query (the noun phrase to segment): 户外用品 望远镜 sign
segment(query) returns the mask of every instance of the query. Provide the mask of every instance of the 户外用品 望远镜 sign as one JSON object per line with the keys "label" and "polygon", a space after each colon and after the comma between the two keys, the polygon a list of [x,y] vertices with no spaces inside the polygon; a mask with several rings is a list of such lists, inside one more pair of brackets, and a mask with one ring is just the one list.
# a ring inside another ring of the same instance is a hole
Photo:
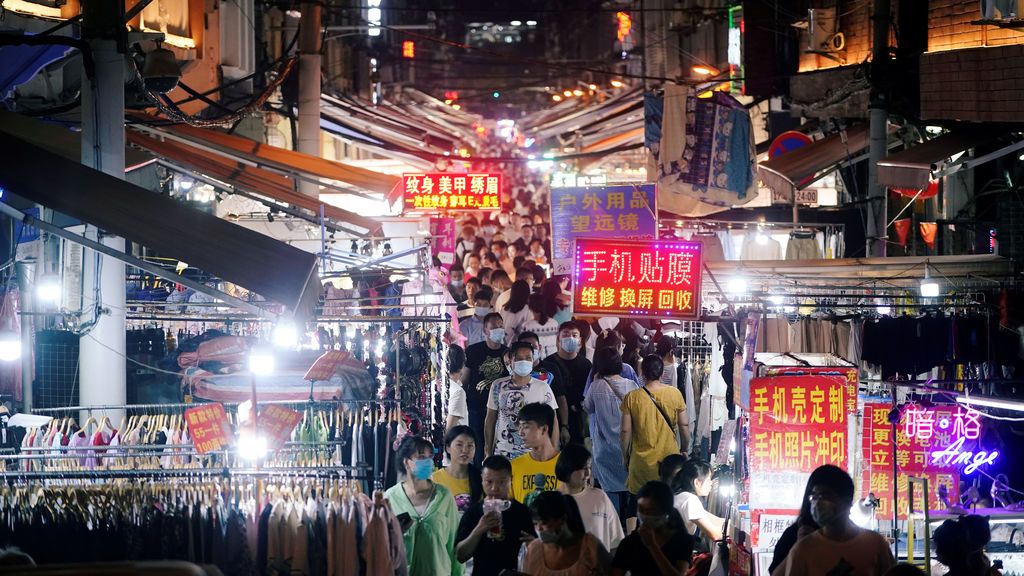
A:
{"label": "\u6237\u5916\u7528\u54c1 \u671b\u8fdc\u955c sign", "polygon": [[586,239],[576,239],[573,275],[574,297],[574,313],[580,315],[678,318],[692,318],[700,313],[702,246],[700,242],[670,241],[641,241]]}
{"label": "\u6237\u5916\u7528\u54c1 \u671b\u8fdc\u955c sign", "polygon": [[501,175],[493,173],[410,173],[403,175],[401,185],[403,189],[403,212],[436,212],[448,210],[500,210]]}

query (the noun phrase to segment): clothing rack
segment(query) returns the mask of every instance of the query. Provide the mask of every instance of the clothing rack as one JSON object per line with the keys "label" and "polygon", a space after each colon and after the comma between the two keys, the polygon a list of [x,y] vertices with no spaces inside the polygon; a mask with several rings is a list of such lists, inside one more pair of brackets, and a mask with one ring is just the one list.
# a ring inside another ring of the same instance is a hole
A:
{"label": "clothing rack", "polygon": [[354,476],[345,474],[350,468],[344,467],[293,468],[248,468],[244,469],[225,467],[214,468],[176,469],[172,468],[99,470],[37,471],[10,471],[0,470],[0,480],[44,480],[77,479],[82,480],[93,479],[97,480],[112,479],[148,479],[152,480],[164,478],[217,477],[227,478],[236,477],[283,477],[306,478],[334,478],[369,481],[375,480],[374,476]]}
{"label": "clothing rack", "polygon": [[764,229],[785,230],[832,228],[845,230],[845,223],[801,222],[797,224],[790,222],[773,222],[741,221],[722,220],[699,218],[660,218],[658,224],[671,228],[700,230],[701,229],[732,230]]}

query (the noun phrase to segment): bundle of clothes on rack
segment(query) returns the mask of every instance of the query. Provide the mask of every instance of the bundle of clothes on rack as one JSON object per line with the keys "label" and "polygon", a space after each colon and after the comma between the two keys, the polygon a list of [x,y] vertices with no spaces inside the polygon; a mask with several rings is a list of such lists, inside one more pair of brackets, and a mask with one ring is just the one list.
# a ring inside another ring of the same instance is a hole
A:
{"label": "bundle of clothes on rack", "polygon": [[[307,477],[268,477],[240,474],[224,480],[199,476],[187,479],[117,480],[101,485],[83,485],[78,477],[54,475],[45,485],[25,484],[0,487],[0,543],[18,547],[41,564],[160,560],[181,560],[203,565],[215,565],[227,576],[273,575],[346,576],[391,576],[407,574],[405,549],[399,523],[379,492],[372,498],[360,491],[359,483],[322,477],[322,473],[310,471]],[[264,493],[259,493],[257,479],[262,479]]]}

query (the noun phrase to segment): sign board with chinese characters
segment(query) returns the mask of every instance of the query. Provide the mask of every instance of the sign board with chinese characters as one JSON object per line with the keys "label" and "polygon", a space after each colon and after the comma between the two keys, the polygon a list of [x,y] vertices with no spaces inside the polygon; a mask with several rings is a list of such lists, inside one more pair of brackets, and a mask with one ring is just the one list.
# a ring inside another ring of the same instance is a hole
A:
{"label": "sign board with chinese characters", "polygon": [[456,230],[455,218],[449,217],[431,217],[429,221],[429,229],[431,249],[432,255],[437,257],[444,266],[451,267],[455,260]]}
{"label": "sign board with chinese characters", "polygon": [[756,519],[756,531],[751,535],[755,550],[774,550],[783,533],[787,529],[795,522],[798,514],[754,513],[758,516]]}
{"label": "sign board with chinese characters", "polygon": [[267,437],[267,447],[271,450],[281,448],[290,437],[295,427],[301,421],[302,413],[283,406],[272,404],[260,411],[259,418],[260,433]]}
{"label": "sign board with chinese characters", "polygon": [[849,463],[848,446],[848,413],[846,409],[846,383],[844,378],[819,375],[755,378],[751,380],[748,451],[751,509],[783,510],[799,508],[808,474],[819,466],[830,464],[846,469]]}
{"label": "sign board with chinese characters", "polygon": [[403,212],[408,213],[456,210],[474,211],[479,210],[500,210],[501,174],[483,173],[462,174],[458,173],[414,173],[402,175],[402,185],[404,193],[403,200]]}
{"label": "sign board with chinese characters", "polygon": [[655,184],[640,185],[621,185],[617,186],[552,188],[550,194],[551,215],[552,261],[554,274],[572,274],[574,241],[579,238],[656,239],[658,230]]}
{"label": "sign board with chinese characters", "polygon": [[201,454],[220,450],[230,445],[233,435],[223,404],[217,403],[211,403],[188,409],[184,415],[193,444],[197,452]]}
{"label": "sign board with chinese characters", "polygon": [[864,404],[863,447],[864,461],[863,494],[874,493],[880,502],[876,515],[880,518],[892,518],[893,446],[895,445],[895,459],[900,472],[895,481],[900,497],[897,502],[899,517],[906,518],[908,507],[907,496],[908,476],[925,477],[929,479],[929,505],[932,510],[942,508],[938,495],[940,484],[945,486],[950,498],[955,500],[959,494],[959,479],[961,474],[969,475],[994,463],[998,458],[998,452],[985,449],[981,442],[982,426],[981,413],[958,405],[924,407],[916,405],[908,405],[903,408],[894,439],[891,424],[887,418],[893,405],[883,402],[872,402]]}
{"label": "sign board with chinese characters", "polygon": [[702,245],[698,242],[668,241],[641,241],[578,239],[576,243],[573,282],[574,313],[579,316],[596,316],[692,318],[700,313]]}

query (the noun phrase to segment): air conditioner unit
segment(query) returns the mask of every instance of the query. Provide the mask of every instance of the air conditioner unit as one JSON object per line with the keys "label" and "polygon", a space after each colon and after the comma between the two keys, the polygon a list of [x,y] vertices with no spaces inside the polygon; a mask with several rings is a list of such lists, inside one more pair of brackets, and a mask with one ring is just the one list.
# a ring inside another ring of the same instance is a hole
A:
{"label": "air conditioner unit", "polygon": [[843,34],[837,30],[836,8],[817,8],[808,10],[808,41],[807,52],[835,52],[843,50],[845,46],[845,40]]}

